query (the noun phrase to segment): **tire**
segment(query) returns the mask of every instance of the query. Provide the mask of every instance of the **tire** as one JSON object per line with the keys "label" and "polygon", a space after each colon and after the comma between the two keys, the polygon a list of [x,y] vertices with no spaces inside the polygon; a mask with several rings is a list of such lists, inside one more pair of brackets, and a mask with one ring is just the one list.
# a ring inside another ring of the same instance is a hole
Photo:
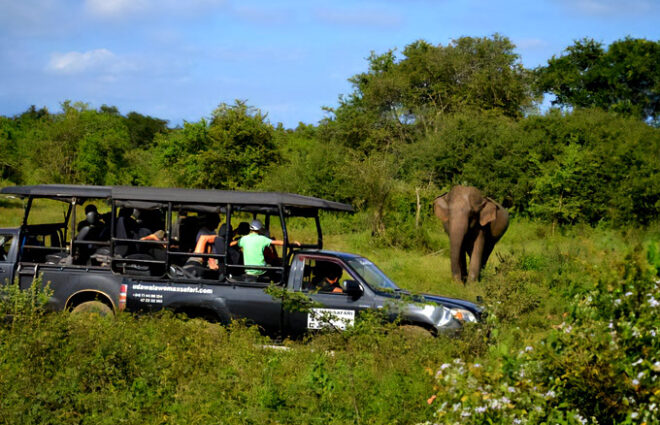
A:
{"label": "tire", "polygon": [[404,334],[405,335],[414,338],[430,338],[434,337],[433,332],[421,326],[413,325],[403,325],[399,327]]}
{"label": "tire", "polygon": [[76,306],[71,310],[71,314],[78,315],[86,314],[91,315],[97,315],[102,317],[115,315],[112,308],[100,301],[86,301]]}

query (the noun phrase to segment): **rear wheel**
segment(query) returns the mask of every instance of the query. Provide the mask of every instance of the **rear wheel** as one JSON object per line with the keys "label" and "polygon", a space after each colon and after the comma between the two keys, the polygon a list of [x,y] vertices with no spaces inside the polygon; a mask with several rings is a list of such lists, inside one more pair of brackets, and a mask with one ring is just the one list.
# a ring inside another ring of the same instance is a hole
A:
{"label": "rear wheel", "polygon": [[104,303],[100,301],[88,301],[81,303],[74,307],[70,313],[78,315],[85,314],[89,314],[101,316],[109,316],[113,315],[113,310],[109,306]]}

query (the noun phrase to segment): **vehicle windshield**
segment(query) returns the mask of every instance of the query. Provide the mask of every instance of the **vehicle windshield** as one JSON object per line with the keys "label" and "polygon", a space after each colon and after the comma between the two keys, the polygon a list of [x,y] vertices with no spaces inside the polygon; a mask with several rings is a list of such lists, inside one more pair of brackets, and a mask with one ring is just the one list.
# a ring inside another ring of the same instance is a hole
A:
{"label": "vehicle windshield", "polygon": [[398,286],[374,264],[368,259],[361,257],[351,259],[347,260],[348,264],[363,278],[370,287],[376,290],[384,290],[386,291],[399,290]]}

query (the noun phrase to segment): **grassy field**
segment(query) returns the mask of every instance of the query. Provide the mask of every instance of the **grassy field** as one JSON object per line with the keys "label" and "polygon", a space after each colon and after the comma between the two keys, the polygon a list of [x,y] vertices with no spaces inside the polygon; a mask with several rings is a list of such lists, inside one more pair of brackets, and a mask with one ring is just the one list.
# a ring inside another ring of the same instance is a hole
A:
{"label": "grassy field", "polygon": [[[555,228],[547,224],[514,218],[479,283],[464,285],[451,281],[448,243],[439,223],[432,236],[436,248],[403,250],[384,246],[366,232],[341,233],[335,225],[325,238],[325,248],[359,253],[371,259],[403,288],[471,299],[481,295],[490,314],[486,323],[466,328],[460,336],[429,339],[407,334],[368,315],[349,332],[322,334],[300,341],[285,341],[280,348],[270,348],[272,342],[239,322],[229,327],[162,314],[137,317],[124,313],[115,318],[78,318],[65,313],[41,315],[37,296],[11,294],[1,302],[2,311],[15,317],[0,326],[0,423],[98,424],[135,423],[163,424],[272,423],[308,424],[471,423],[548,423],[571,424],[657,423],[658,381],[660,371],[657,308],[652,300],[660,299],[651,268],[646,260],[647,246],[660,240],[658,226],[647,229],[619,229],[583,227]],[[17,210],[5,204],[0,212],[0,226],[16,225],[20,220]]]}

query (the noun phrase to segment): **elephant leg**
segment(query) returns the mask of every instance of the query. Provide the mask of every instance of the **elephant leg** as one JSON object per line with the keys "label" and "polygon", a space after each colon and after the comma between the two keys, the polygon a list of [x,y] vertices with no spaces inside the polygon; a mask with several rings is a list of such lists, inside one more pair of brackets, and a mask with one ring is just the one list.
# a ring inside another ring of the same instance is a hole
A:
{"label": "elephant leg", "polygon": [[481,266],[482,270],[485,267],[488,260],[494,248],[495,244],[498,240],[490,238],[492,239],[485,238],[487,239],[485,243],[484,250],[482,256]]}
{"label": "elephant leg", "polygon": [[468,277],[468,281],[477,281],[479,278],[480,272],[482,265],[482,260],[484,252],[485,240],[485,234],[481,229],[478,233],[473,245],[471,253]]}
{"label": "elephant leg", "polygon": [[466,258],[467,254],[462,248],[460,254],[459,258],[460,274],[458,281],[459,280],[465,282],[465,280],[467,276],[467,263]]}
{"label": "elephant leg", "polygon": [[466,254],[464,234],[450,234],[450,246],[451,266],[452,276],[455,281],[464,281],[467,275],[466,268]]}

